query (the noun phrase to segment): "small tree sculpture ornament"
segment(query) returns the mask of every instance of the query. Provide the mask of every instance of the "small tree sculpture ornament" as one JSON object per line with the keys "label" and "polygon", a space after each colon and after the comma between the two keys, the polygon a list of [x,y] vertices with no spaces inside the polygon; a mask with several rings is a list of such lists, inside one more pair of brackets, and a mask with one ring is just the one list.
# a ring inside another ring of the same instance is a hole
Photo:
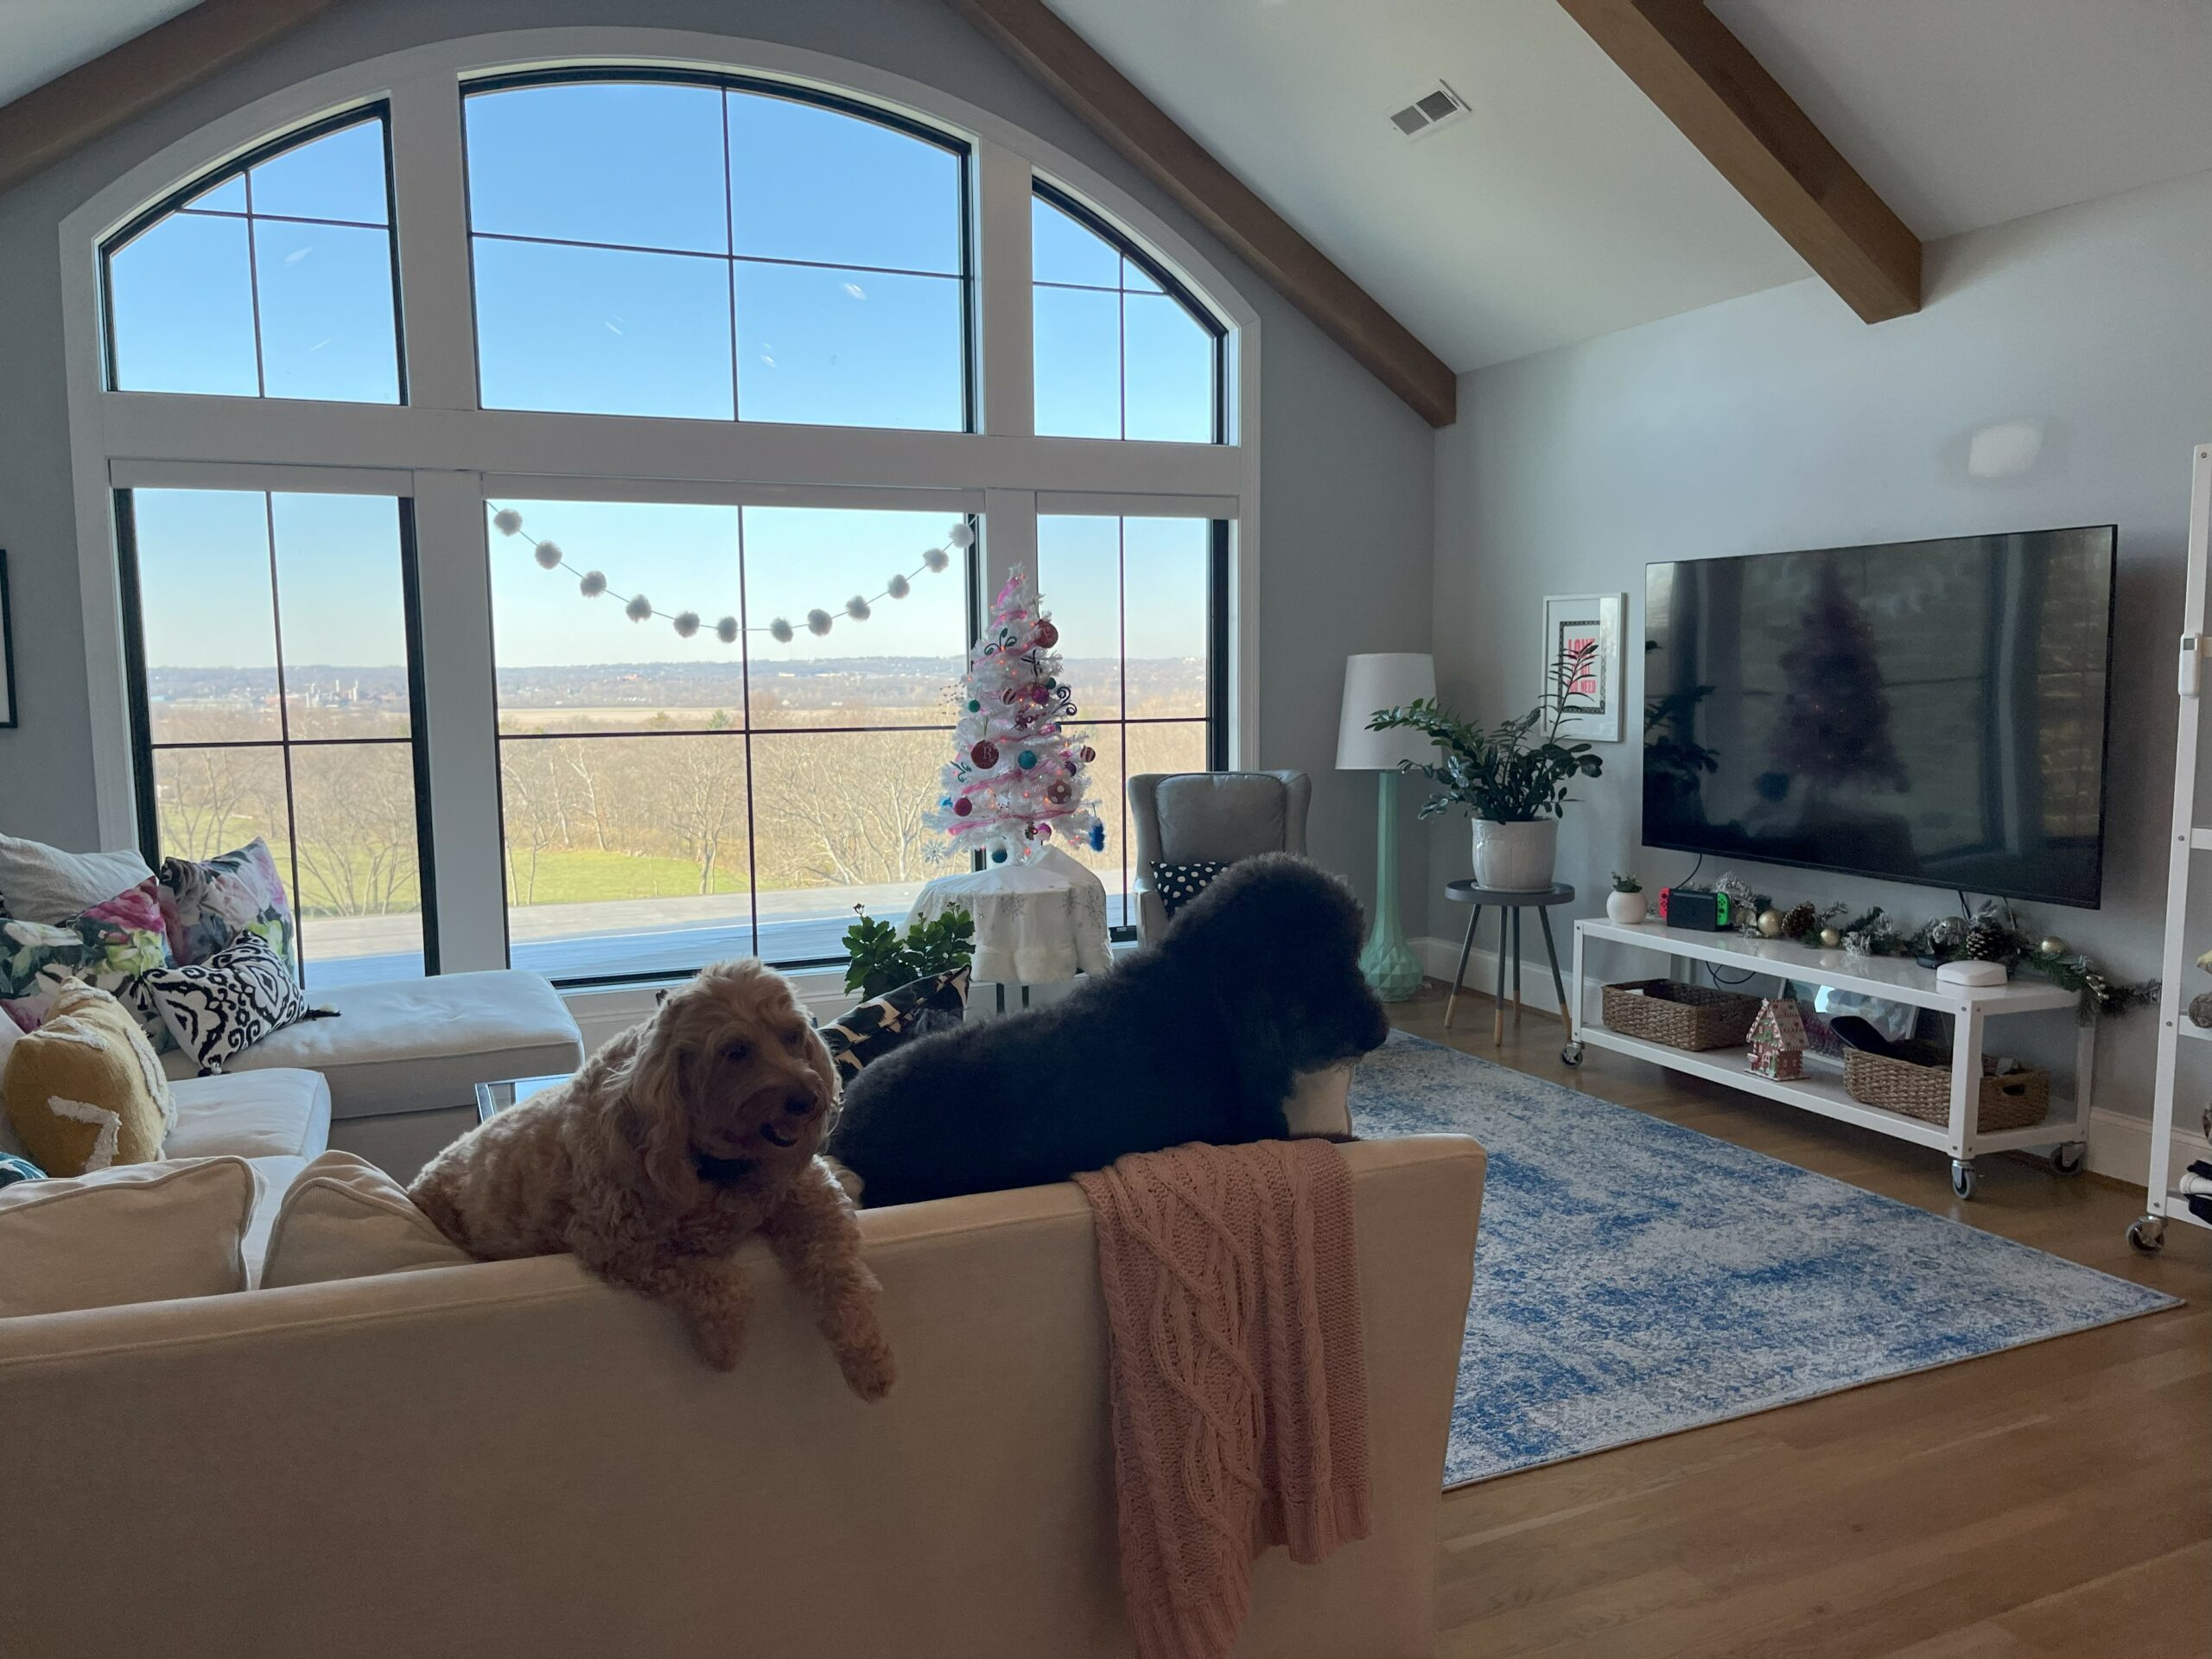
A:
{"label": "small tree sculpture ornament", "polygon": [[932,853],[981,849],[993,864],[1033,861],[1055,840],[1103,850],[1105,830],[1093,807],[1086,771],[1096,753],[1080,734],[1068,734],[1065,724],[1077,713],[1071,689],[1060,680],[1059,631],[1038,605],[1027,573],[1017,565],[994,601],[988,625],[970,653],[966,676],[958,690],[954,755],[941,772],[941,798],[925,821],[944,834]]}

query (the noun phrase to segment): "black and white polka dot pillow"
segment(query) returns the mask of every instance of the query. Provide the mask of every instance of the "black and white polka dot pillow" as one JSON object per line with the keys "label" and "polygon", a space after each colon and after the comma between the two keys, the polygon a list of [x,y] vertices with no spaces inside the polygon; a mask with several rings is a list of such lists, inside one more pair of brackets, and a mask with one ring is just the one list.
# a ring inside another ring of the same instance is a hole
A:
{"label": "black and white polka dot pillow", "polygon": [[1150,865],[1154,887],[1159,895],[1167,915],[1172,918],[1180,908],[1195,898],[1228,867],[1224,861],[1203,861],[1173,863],[1155,861]]}

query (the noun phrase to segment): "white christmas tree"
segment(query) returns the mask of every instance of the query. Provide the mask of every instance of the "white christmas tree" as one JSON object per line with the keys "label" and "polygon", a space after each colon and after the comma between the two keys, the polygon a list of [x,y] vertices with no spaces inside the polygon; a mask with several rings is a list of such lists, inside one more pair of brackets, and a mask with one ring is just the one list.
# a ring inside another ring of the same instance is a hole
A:
{"label": "white christmas tree", "polygon": [[1017,565],[994,601],[988,625],[972,651],[959,693],[955,753],[941,772],[941,800],[925,820],[944,835],[938,852],[982,849],[994,863],[1033,860],[1055,840],[1103,849],[1105,832],[1090,800],[1085,767],[1096,759],[1094,749],[1064,727],[1077,712],[1071,690],[1060,679],[1058,628],[1039,607],[1027,575]]}

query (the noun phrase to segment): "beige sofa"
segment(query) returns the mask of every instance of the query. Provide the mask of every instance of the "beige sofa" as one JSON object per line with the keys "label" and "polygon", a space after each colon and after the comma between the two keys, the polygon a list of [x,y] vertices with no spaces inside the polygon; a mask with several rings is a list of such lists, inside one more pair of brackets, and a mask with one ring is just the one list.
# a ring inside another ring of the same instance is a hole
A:
{"label": "beige sofa", "polygon": [[[749,1249],[760,1299],[751,1352],[729,1376],[701,1367],[671,1315],[590,1281],[565,1256],[0,1321],[0,1421],[9,1425],[5,1650],[55,1659],[83,1656],[706,1656],[1084,1659],[1132,1653],[1120,1605],[1107,1424],[1107,1357],[1088,1211],[1071,1185],[869,1212],[863,1220],[902,1374],[891,1400],[873,1408],[854,1400],[763,1249]],[[1264,1555],[1241,1655],[1383,1659],[1433,1653],[1438,1492],[1469,1290],[1484,1160],[1472,1141],[1441,1136],[1351,1145],[1370,1407],[1374,1535],[1315,1568]]]}

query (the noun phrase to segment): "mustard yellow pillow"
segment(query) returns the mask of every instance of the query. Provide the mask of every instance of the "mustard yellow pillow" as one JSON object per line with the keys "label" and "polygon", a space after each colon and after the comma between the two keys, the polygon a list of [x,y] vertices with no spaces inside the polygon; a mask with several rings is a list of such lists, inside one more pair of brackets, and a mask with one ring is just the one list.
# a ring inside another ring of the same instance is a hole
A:
{"label": "mustard yellow pillow", "polygon": [[176,1114],[167,1080],[154,1052],[130,1012],[107,992],[73,981],[54,995],[44,1022],[12,1046],[0,1084],[9,1121],[36,1163],[52,1176],[77,1176],[122,1164],[156,1161]]}

